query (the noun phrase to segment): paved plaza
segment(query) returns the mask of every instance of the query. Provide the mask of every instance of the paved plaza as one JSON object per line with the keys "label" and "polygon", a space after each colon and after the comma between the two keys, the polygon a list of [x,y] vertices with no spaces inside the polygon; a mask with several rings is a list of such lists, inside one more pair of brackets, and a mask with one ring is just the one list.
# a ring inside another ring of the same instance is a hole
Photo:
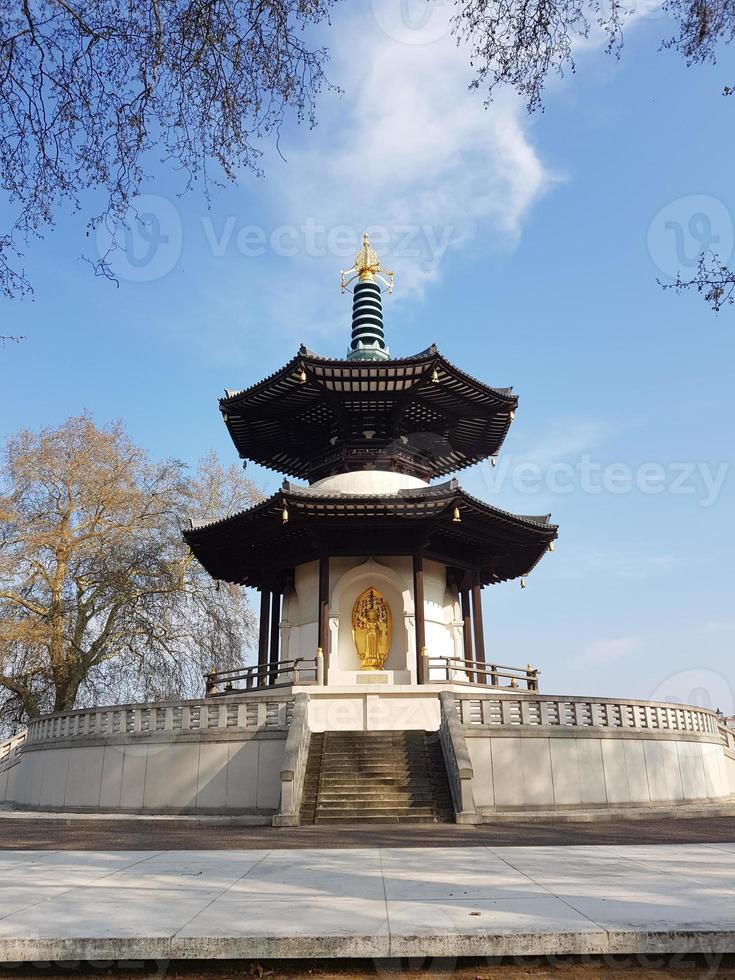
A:
{"label": "paved plaza", "polygon": [[0,960],[248,958],[538,955],[547,953],[728,952],[735,950],[735,843],[615,846],[399,848],[116,851],[0,851]]}

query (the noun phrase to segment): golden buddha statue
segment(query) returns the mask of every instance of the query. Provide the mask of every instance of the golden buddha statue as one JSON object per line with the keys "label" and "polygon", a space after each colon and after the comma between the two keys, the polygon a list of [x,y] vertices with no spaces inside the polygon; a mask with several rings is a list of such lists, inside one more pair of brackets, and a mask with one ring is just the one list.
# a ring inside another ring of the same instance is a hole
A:
{"label": "golden buddha statue", "polygon": [[381,670],[387,657],[391,644],[392,628],[392,618],[389,604],[382,594],[371,587],[360,595],[353,606],[352,617],[352,633],[355,646],[363,670]]}

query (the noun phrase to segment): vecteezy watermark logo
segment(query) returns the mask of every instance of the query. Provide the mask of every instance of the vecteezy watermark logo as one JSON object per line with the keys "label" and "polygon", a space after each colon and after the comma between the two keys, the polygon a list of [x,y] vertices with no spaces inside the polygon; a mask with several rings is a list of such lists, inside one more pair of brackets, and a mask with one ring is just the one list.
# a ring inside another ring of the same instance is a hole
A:
{"label": "vecteezy watermark logo", "polygon": [[727,678],[715,670],[703,668],[690,668],[673,673],[660,682],[650,694],[648,700],[688,705],[711,710],[719,710],[725,715],[729,716],[735,714],[735,698],[732,686]]}
{"label": "vecteezy watermark logo", "polygon": [[451,31],[451,22],[454,11],[454,0],[388,0],[372,0],[372,9],[374,18],[379,26],[388,37],[405,44],[420,45],[436,42]]}
{"label": "vecteezy watermark logo", "polygon": [[98,254],[109,262],[113,275],[119,279],[134,282],[149,282],[162,278],[174,268],[180,258],[183,240],[181,219],[178,211],[172,202],[162,196],[146,194],[135,199],[123,224],[112,230],[103,225],[98,228],[96,237]]}
{"label": "vecteezy watermark logo", "polygon": [[656,265],[663,274],[671,278],[695,269],[702,254],[716,253],[723,263],[728,263],[733,254],[734,231],[733,215],[719,198],[705,195],[688,195],[667,203],[655,216],[648,227],[647,242],[649,254]]}
{"label": "vecteezy watermark logo", "polygon": [[217,222],[208,216],[202,217],[202,228],[210,253],[217,258],[234,251],[247,258],[258,258],[269,254],[281,258],[292,258],[302,254],[311,258],[333,257],[340,260],[352,260],[362,240],[363,230],[369,233],[371,245],[387,259],[396,260],[409,259],[427,271],[435,271],[453,239],[454,229],[451,225],[436,226],[412,224],[385,226],[372,225],[361,230],[345,225],[325,225],[309,217],[300,224],[282,224],[270,228],[243,223],[233,214]]}
{"label": "vecteezy watermark logo", "polygon": [[692,496],[700,507],[706,508],[715,504],[722,490],[729,471],[729,464],[698,461],[645,462],[635,467],[621,461],[603,462],[583,453],[576,461],[559,461],[543,466],[532,460],[506,455],[501,456],[496,467],[485,466],[482,471],[488,490],[497,494],[509,483],[517,494],[538,494],[569,495],[574,493],[623,495],[635,492],[646,495],[672,494]]}

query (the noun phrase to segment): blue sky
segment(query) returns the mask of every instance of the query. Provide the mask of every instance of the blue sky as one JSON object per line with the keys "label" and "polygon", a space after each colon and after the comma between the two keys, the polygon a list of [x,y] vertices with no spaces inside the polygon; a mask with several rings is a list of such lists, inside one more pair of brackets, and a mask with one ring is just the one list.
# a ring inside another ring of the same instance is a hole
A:
{"label": "blue sky", "polygon": [[[467,92],[467,59],[446,34],[442,3],[420,32],[400,23],[398,4],[375,3],[337,8],[326,39],[332,50],[331,76],[345,91],[322,98],[317,129],[287,125],[280,139],[284,161],[266,145],[263,180],[244,174],[238,185],[216,194],[210,209],[198,191],[181,198],[177,175],[158,170],[143,190],[166,241],[150,252],[138,235],[119,267],[120,287],[95,278],[79,256],[98,247],[79,216],[62,215],[55,230],[29,248],[26,264],[37,291],[34,301],[0,301],[0,333],[25,333],[27,342],[0,351],[0,421],[3,435],[23,425],[39,428],[88,409],[99,422],[118,418],[154,456],[175,456],[192,463],[214,447],[225,461],[236,459],[216,406],[224,387],[243,388],[281,366],[302,341],[322,354],[342,357],[348,343],[350,303],[336,285],[365,226],[372,229],[396,275],[396,293],[385,301],[386,331],[394,355],[411,354],[435,342],[453,362],[493,385],[514,385],[521,404],[496,470],[482,465],[460,475],[468,490],[517,513],[551,513],[560,526],[559,546],[530,577],[525,591],[514,582],[487,590],[485,605],[489,657],[510,665],[531,662],[541,668],[543,692],[696,700],[734,711],[732,566],[734,501],[732,419],[735,312],[712,315],[699,297],[662,292],[655,279],[687,267],[702,239],[717,235],[724,258],[732,255],[734,202],[732,102],[719,94],[735,77],[732,50],[715,66],[687,69],[675,53],[657,51],[671,26],[654,12],[630,25],[621,61],[605,56],[593,39],[579,53],[577,75],[550,84],[546,112],[530,117],[514,95],[504,92],[486,112],[479,94]],[[279,479],[254,467],[248,471],[268,491]]]}

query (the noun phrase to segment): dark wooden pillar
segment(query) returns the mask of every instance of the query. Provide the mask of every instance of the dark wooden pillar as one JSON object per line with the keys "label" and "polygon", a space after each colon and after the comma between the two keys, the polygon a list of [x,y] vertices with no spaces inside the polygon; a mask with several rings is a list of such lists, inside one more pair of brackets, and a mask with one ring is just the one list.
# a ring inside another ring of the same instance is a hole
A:
{"label": "dark wooden pillar", "polygon": [[264,683],[268,660],[269,630],[270,594],[264,587],[261,591],[259,626],[258,659],[258,685]]}
{"label": "dark wooden pillar", "polygon": [[271,595],[270,643],[269,658],[269,684],[274,685],[277,680],[277,670],[279,659],[280,633],[280,611],[281,597],[279,591],[273,591]]}
{"label": "dark wooden pillar", "polygon": [[324,683],[326,684],[328,679],[329,659],[329,625],[328,620],[329,598],[329,556],[321,556],[319,562],[319,589],[318,618],[318,646],[322,649],[324,661]]}
{"label": "dark wooden pillar", "polygon": [[[475,646],[475,659],[479,664],[484,666],[485,662],[485,651],[483,621],[481,587],[479,581],[479,577],[476,573],[473,579],[472,592],[473,627]],[[487,675],[479,672],[476,678],[480,683],[487,683]]]}
{"label": "dark wooden pillar", "polygon": [[[470,600],[469,591],[464,587],[460,593],[461,610],[463,626],[463,639],[464,659],[467,664],[475,659],[473,654]],[[468,669],[469,680],[475,680],[475,674],[473,669]]]}
{"label": "dark wooden pillar", "polygon": [[415,620],[416,649],[417,663],[417,679],[419,684],[424,684],[429,680],[424,675],[426,666],[423,651],[426,644],[425,625],[424,581],[423,558],[418,554],[413,557],[413,573]]}

